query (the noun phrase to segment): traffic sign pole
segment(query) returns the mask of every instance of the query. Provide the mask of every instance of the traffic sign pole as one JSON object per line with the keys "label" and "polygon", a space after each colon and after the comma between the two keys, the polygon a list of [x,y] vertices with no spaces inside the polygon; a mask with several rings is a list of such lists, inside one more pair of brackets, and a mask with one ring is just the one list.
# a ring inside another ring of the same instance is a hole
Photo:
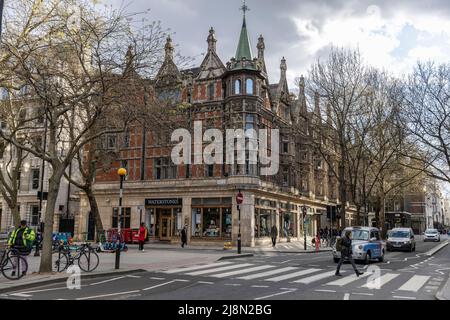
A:
{"label": "traffic sign pole", "polygon": [[241,254],[241,212],[240,207],[243,202],[244,198],[242,192],[241,194],[240,189],[236,197],[236,198],[238,213],[238,230],[237,249],[237,253],[240,254]]}

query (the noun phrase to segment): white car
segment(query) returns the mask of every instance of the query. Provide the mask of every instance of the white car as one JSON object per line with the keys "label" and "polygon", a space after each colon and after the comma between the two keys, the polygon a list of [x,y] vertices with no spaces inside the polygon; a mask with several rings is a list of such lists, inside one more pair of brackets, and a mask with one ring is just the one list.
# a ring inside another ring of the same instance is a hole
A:
{"label": "white car", "polygon": [[437,229],[427,229],[424,234],[424,241],[435,241],[440,242],[440,234]]}

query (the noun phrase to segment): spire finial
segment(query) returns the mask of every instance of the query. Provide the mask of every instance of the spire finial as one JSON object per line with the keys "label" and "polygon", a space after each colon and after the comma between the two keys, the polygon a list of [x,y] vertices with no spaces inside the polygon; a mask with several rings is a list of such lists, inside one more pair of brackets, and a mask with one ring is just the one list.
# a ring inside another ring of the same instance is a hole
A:
{"label": "spire finial", "polygon": [[250,11],[250,9],[246,4],[246,0],[243,0],[243,4],[241,8],[240,6],[240,10],[243,11],[244,18],[246,16],[246,12],[249,11]]}

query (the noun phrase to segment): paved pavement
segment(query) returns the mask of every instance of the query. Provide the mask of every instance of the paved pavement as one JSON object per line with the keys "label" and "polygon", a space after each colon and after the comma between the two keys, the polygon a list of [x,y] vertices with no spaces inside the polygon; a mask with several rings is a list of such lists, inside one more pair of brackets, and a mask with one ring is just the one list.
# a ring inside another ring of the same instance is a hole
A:
{"label": "paved pavement", "polygon": [[[193,261],[173,260],[180,263],[165,262],[139,273],[120,275],[113,275],[92,279],[82,279],[80,290],[68,290],[65,283],[42,285],[38,285],[32,288],[3,292],[2,299],[73,299],[86,300],[109,299],[194,300],[265,300],[270,299],[319,300],[432,300],[448,278],[450,271],[450,246],[446,246],[430,257],[427,253],[439,244],[418,242],[416,252],[388,252],[384,263],[373,263],[369,265],[358,265],[366,273],[360,277],[354,276],[350,265],[346,264],[342,268],[343,278],[334,277],[335,267],[330,252],[310,253],[294,253],[268,252],[234,260],[216,260],[211,256],[210,261],[205,258],[212,253],[201,256],[202,252],[194,249],[189,252],[172,251],[175,256],[183,254],[193,254]],[[170,250],[154,250],[161,251],[170,255]]]}

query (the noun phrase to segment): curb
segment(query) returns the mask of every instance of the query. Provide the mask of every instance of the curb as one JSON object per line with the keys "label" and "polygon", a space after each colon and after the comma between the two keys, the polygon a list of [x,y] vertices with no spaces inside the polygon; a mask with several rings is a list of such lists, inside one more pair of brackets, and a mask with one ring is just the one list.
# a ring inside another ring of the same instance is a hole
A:
{"label": "curb", "polygon": [[244,258],[248,257],[252,257],[255,255],[252,253],[248,253],[244,254],[238,254],[235,256],[226,256],[220,257],[217,261],[233,259]]}
{"label": "curb", "polygon": [[448,245],[449,245],[449,242],[447,241],[439,245],[425,253],[426,256],[431,256],[435,254],[439,251],[441,250]]}
{"label": "curb", "polygon": [[[68,277],[58,277],[60,278],[39,281],[39,280],[32,282],[9,287],[0,289],[0,294],[6,293],[8,292],[31,288],[38,286],[48,285],[53,284],[59,283],[67,281]],[[132,269],[134,270],[115,271],[98,273],[90,274],[82,274],[81,279],[89,279],[103,277],[113,275],[133,274],[135,273],[148,272],[143,269]]]}
{"label": "curb", "polygon": [[450,297],[446,297],[444,293],[446,291],[450,292],[450,276],[449,278],[445,284],[440,288],[442,289],[438,291],[435,296],[436,300],[450,300]]}

